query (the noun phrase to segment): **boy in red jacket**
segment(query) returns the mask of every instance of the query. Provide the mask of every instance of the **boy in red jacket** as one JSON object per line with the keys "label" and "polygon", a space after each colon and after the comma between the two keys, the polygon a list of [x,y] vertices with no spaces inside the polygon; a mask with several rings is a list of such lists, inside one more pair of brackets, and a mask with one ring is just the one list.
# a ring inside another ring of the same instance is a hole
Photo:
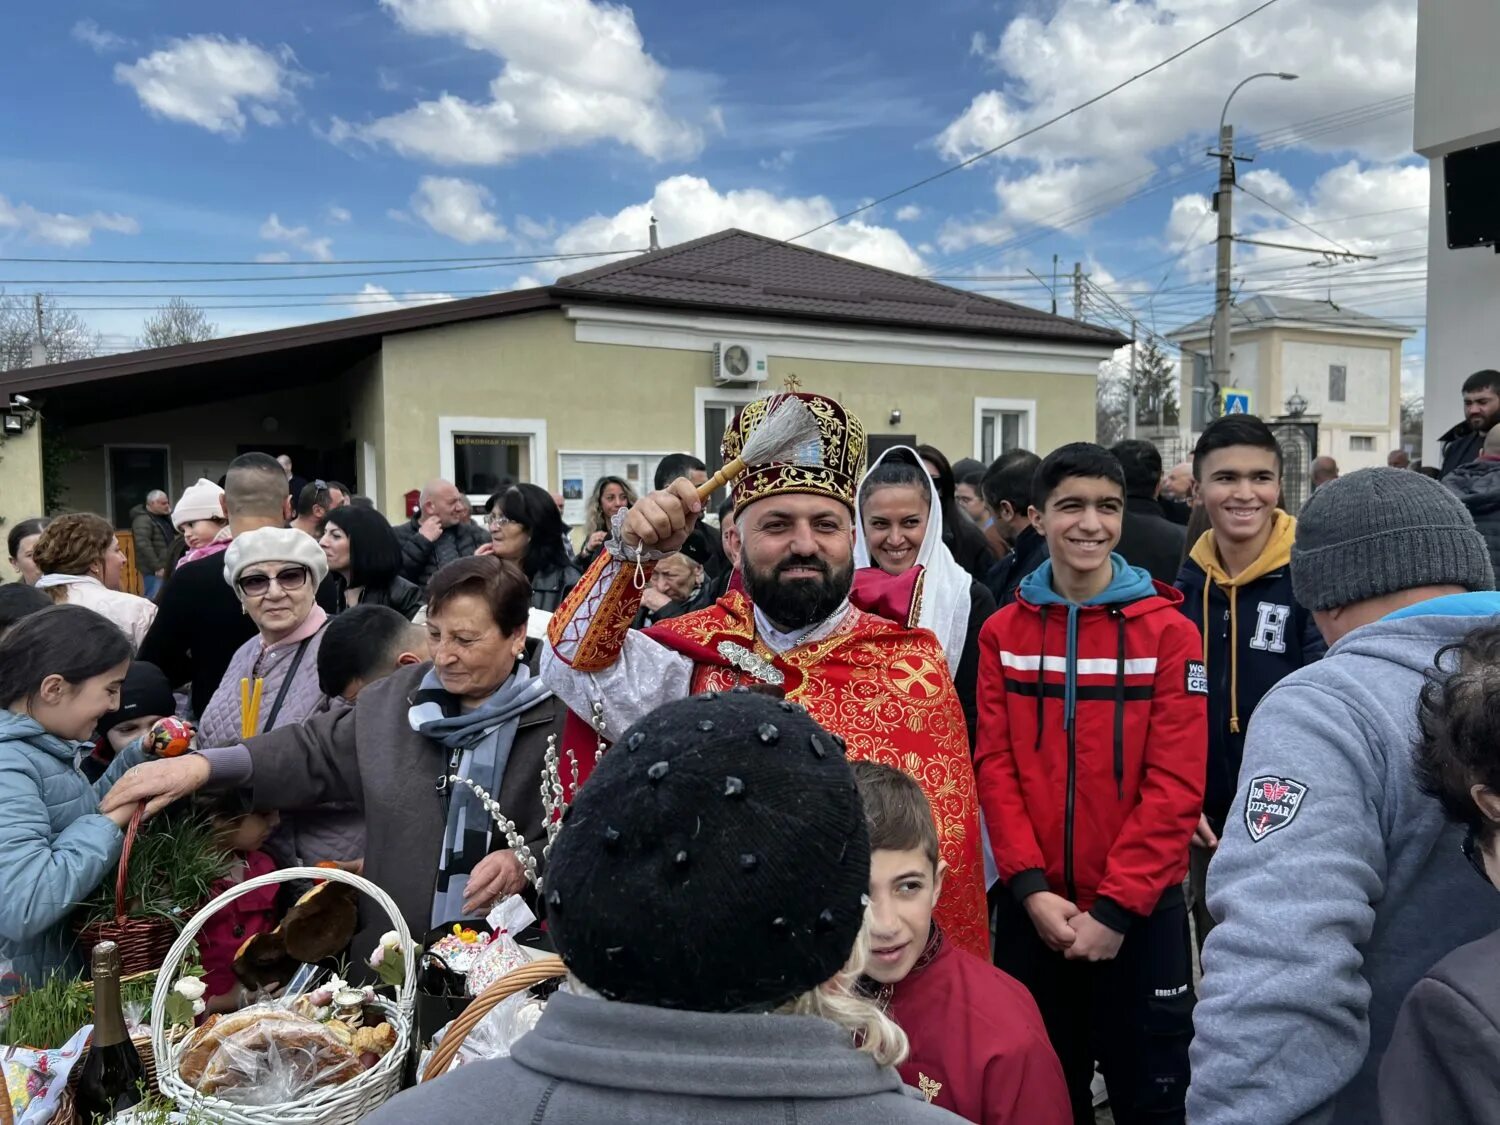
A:
{"label": "boy in red jacket", "polygon": [[947,865],[939,861],[938,838],[930,807],[920,784],[898,769],[870,762],[853,762],[852,769],[868,823],[871,849],[870,904],[871,955],[865,969],[866,983],[910,1040],[910,1054],[898,1068],[903,1080],[932,1103],[980,1125],[1065,1125],[1073,1119],[1062,1071],[1034,1000],[1023,986],[978,957],[946,942],[931,918]]}
{"label": "boy in red jacket", "polygon": [[994,853],[1009,894],[1000,897],[994,961],[1028,986],[1036,999],[1066,1075],[1077,1122],[1093,1122],[1090,1082],[1096,1059],[1105,1078],[1116,1123],[1183,1121],[1193,1002],[1188,922],[1182,891],[1190,841],[1202,809],[1207,736],[1206,681],[1198,632],[1177,610],[1181,595],[1115,555],[1125,501],[1124,474],[1117,460],[1097,444],[1079,443],[1058,448],[1038,468],[1029,515],[1049,547],[1050,560],[1023,581],[1017,602],[994,615],[980,632],[979,721],[976,774]]}

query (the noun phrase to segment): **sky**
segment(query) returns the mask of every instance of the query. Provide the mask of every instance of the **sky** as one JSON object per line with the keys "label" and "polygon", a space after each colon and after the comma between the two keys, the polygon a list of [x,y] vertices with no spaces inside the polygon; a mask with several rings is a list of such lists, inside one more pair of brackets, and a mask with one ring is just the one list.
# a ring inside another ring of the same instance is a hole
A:
{"label": "sky", "polygon": [[[176,294],[203,306],[226,334],[539,284],[611,258],[590,256],[644,249],[655,216],[664,245],[734,225],[1011,300],[1050,307],[1055,256],[1061,276],[1078,262],[1092,283],[1083,313],[1161,334],[1211,311],[1216,164],[1211,149],[1225,97],[1240,79],[1261,71],[1295,72],[1298,81],[1256,80],[1237,94],[1230,115],[1241,163],[1235,233],[1268,242],[1374,256],[1374,262],[1238,244],[1234,269],[1238,293],[1284,292],[1420,327],[1425,321],[1426,163],[1410,153],[1417,0],[1282,0],[1109,97],[945,177],[848,216],[862,207],[1004,143],[1154,65],[1262,4],[1263,0],[757,0],[756,4],[602,0],[260,0],[254,4],[202,4],[188,0],[58,0],[10,7],[3,20],[13,44],[0,75],[0,290],[52,293],[101,332],[109,351],[129,348],[149,310]],[[1423,338],[1407,344],[1408,387],[1420,390]],[[1057,285],[1059,309],[1071,314],[1072,286]]]}

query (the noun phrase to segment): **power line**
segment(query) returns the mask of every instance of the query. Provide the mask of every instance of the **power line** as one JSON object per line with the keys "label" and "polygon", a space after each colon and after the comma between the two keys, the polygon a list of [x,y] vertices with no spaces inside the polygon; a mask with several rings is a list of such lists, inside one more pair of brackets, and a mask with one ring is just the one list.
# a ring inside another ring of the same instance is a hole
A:
{"label": "power line", "polygon": [[605,250],[567,253],[543,256],[535,255],[486,255],[446,257],[385,258],[269,261],[259,260],[78,258],[32,257],[0,257],[0,262],[119,265],[219,266],[315,267],[373,264],[405,264],[490,262],[500,264],[520,264],[641,253],[644,247],[624,250]]}
{"label": "power line", "polygon": [[1314,236],[1331,243],[1347,254],[1354,254],[1345,245],[1318,231],[1273,203],[1272,203],[1237,181],[1234,185],[1239,191],[1249,196]]}

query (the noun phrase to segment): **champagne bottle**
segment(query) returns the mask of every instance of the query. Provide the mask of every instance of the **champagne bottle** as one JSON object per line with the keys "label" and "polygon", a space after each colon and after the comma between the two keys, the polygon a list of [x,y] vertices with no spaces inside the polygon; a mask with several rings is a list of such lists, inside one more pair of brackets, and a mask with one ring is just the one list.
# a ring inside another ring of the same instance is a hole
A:
{"label": "champagne bottle", "polygon": [[120,1112],[141,1102],[145,1089],[145,1071],[139,1055],[126,1032],[120,992],[121,959],[115,942],[102,941],[93,948],[92,973],[95,1001],[93,1036],[77,1089],[76,1102],[80,1120],[86,1125],[110,1121]]}

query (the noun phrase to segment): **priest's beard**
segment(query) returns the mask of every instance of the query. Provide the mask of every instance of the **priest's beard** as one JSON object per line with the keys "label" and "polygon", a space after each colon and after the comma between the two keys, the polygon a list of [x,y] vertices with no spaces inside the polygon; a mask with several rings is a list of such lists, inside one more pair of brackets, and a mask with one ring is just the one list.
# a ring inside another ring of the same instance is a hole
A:
{"label": "priest's beard", "polygon": [[[790,556],[782,559],[770,570],[760,571],[745,554],[741,561],[744,583],[753,603],[775,624],[785,632],[795,632],[823,621],[842,605],[852,587],[853,568],[852,558],[842,569],[834,570],[825,560],[812,556]],[[821,577],[788,579],[781,577],[784,571],[797,568],[816,569]]]}

